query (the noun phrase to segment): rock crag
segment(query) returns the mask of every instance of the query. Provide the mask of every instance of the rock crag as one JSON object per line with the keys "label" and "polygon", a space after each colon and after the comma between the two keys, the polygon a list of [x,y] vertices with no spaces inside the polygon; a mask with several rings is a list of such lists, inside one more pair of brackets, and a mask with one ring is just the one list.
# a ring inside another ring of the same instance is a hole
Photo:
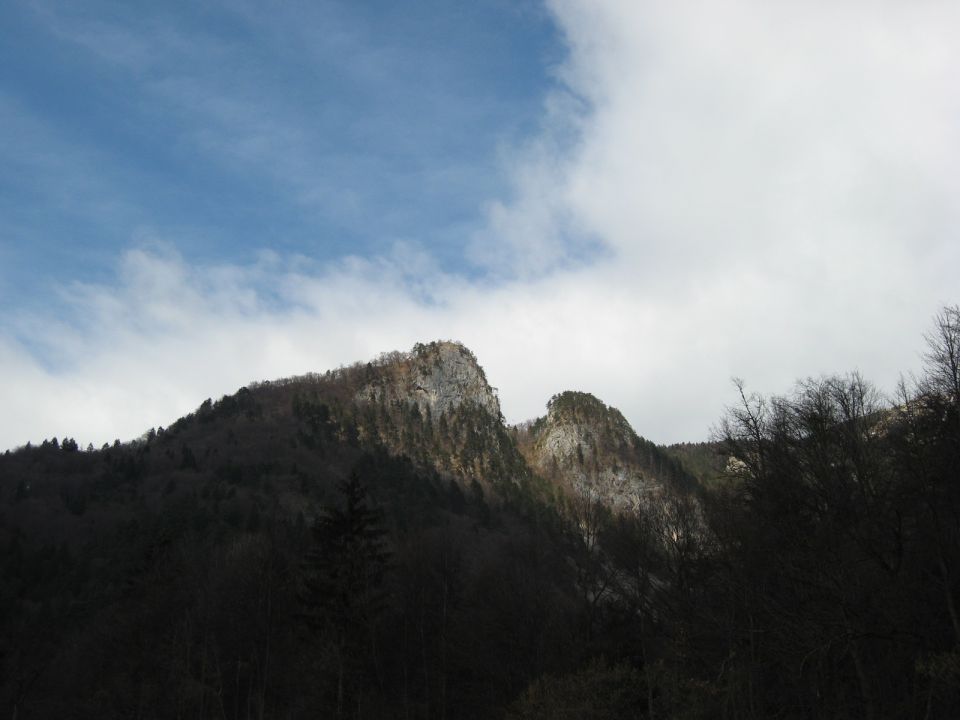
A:
{"label": "rock crag", "polygon": [[567,391],[554,396],[548,404],[546,415],[520,428],[518,435],[521,452],[535,471],[575,496],[598,502],[616,511],[638,511],[659,499],[667,489],[681,489],[691,482],[682,467],[653,444],[639,437],[620,412],[588,393]]}
{"label": "rock crag", "polygon": [[427,344],[417,344],[410,353],[388,353],[377,362],[379,371],[355,394],[358,402],[415,404],[422,415],[431,417],[435,421],[463,405],[475,405],[499,420],[501,416],[499,400],[472,352],[460,343],[448,341],[440,341]]}

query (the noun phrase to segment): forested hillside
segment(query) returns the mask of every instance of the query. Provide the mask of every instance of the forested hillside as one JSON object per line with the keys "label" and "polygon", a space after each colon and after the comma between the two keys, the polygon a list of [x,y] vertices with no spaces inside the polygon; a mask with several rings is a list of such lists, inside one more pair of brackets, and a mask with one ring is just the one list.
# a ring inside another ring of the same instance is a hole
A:
{"label": "forested hillside", "polygon": [[433,343],[328,373],[252,385],[133,441],[83,451],[70,439],[44,441],[0,456],[0,704],[12,718],[768,718],[945,718],[960,715],[960,309],[946,308],[928,336],[925,371],[888,400],[857,374],[806,380],[784,397],[760,398],[741,391],[742,403],[721,416],[713,443],[660,448],[638,436],[619,412],[585,392],[555,395],[544,417],[512,429],[504,424],[497,399],[473,353],[456,343]]}

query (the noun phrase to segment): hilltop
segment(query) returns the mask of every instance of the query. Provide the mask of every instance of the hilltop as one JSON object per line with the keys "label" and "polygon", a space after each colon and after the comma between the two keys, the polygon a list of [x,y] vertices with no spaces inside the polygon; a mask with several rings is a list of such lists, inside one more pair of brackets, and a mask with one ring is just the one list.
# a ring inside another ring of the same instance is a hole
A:
{"label": "hilltop", "polygon": [[547,414],[519,427],[518,444],[524,456],[536,472],[567,493],[588,498],[614,510],[637,511],[661,501],[666,492],[693,492],[697,481],[674,459],[653,443],[639,437],[617,408],[609,407],[589,393],[568,391],[553,396],[547,406]]}

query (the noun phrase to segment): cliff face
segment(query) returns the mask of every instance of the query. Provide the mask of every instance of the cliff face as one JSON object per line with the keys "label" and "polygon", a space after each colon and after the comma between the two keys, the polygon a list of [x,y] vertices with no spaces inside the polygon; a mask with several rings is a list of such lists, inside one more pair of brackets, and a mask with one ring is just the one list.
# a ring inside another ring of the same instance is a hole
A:
{"label": "cliff face", "polygon": [[371,363],[353,368],[355,392],[352,401],[361,439],[373,440],[395,454],[402,454],[472,487],[474,483],[501,496],[509,495],[522,486],[529,488],[533,478],[503,422],[498,398],[472,352],[459,343],[444,341],[417,345],[408,353],[390,353]]}
{"label": "cliff face", "polygon": [[639,437],[619,411],[606,405],[590,394],[579,392],[563,392],[550,400],[547,414],[517,432],[521,451],[534,470],[569,493],[597,501],[615,510],[638,510],[658,500],[667,490],[684,491],[692,485],[692,481],[678,464],[653,444]]}
{"label": "cliff face", "polygon": [[504,426],[497,397],[473,354],[466,347],[450,341],[416,345],[410,353],[391,353],[366,367],[363,381],[354,394],[362,433],[379,441],[395,453],[406,454],[445,472],[494,489],[542,479],[541,487],[554,487],[562,493],[596,501],[616,511],[637,510],[660,501],[666,491],[686,491],[695,483],[679,464],[655,445],[637,436],[622,414],[586,392],[564,392],[551,399],[546,416],[511,434]]}
{"label": "cliff face", "polygon": [[345,444],[365,451],[384,450],[390,455],[409,458],[417,467],[429,469],[457,482],[459,487],[503,500],[519,495],[546,499],[561,496],[589,497],[615,510],[637,509],[660,498],[665,491],[689,490],[695,483],[680,464],[652,443],[638,437],[620,412],[587,393],[565,392],[551,399],[546,416],[516,429],[505,427],[498,398],[472,352],[457,342],[441,341],[417,345],[409,352],[390,352],[366,363],[359,363],[320,375],[309,375],[258,384],[197,413],[201,422],[213,422],[230,411],[266,421],[266,439],[279,438],[285,426],[292,422],[290,445],[320,452]]}
{"label": "cliff face", "polygon": [[499,401],[472,352],[459,343],[444,341],[416,345],[411,353],[392,353],[383,357],[377,373],[356,394],[357,402],[415,405],[421,414],[436,420],[464,405],[472,405],[485,411],[493,418],[500,419],[501,415]]}

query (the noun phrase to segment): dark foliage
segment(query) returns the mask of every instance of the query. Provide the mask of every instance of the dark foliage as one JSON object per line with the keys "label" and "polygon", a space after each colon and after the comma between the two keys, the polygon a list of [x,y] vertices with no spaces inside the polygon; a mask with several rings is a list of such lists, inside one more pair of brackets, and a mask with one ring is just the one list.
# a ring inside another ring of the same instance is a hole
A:
{"label": "dark foliage", "polygon": [[[807,380],[785,397],[761,398],[748,395],[723,418],[715,443],[662,450],[642,440],[586,447],[581,465],[621,455],[675,482],[639,512],[614,512],[589,497],[552,486],[528,467],[517,446],[537,436],[536,425],[511,431],[480,406],[467,403],[437,418],[396,400],[356,402],[357,391],[394,365],[429,359],[432,346],[331,373],[253,386],[129,443],[82,451],[72,439],[47,441],[0,456],[0,707],[13,718],[582,718],[948,718],[960,715],[960,312],[946,308],[928,339],[927,368],[889,403],[857,375]],[[552,409],[620,427],[621,416],[584,393],[555,397]],[[688,468],[704,482],[692,485]]]}

